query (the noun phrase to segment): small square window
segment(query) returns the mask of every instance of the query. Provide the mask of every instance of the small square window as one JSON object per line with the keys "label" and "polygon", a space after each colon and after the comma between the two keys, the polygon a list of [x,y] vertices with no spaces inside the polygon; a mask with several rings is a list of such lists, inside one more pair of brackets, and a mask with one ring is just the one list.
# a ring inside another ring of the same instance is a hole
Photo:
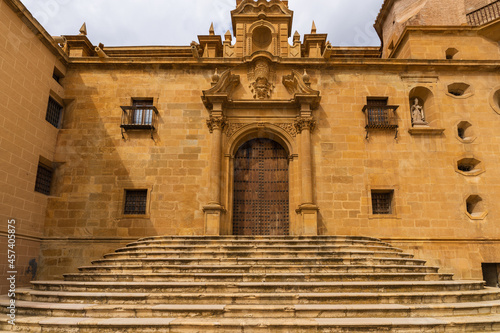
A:
{"label": "small square window", "polygon": [[39,164],[38,167],[35,185],[35,191],[46,195],[50,195],[51,190],[51,186],[53,173],[53,169],[42,164]]}
{"label": "small square window", "polygon": [[46,120],[54,126],[54,127],[59,128],[60,120],[63,107],[51,97],[49,97],[49,99],[46,116]]}
{"label": "small square window", "polygon": [[372,204],[372,211],[374,215],[388,215],[393,214],[393,196],[394,192],[393,190],[387,191],[375,191],[377,190],[371,192]]}
{"label": "small square window", "polygon": [[64,76],[60,70],[56,67],[54,67],[53,74],[53,79],[60,84],[61,79],[65,77]]}
{"label": "small square window", "polygon": [[124,215],[146,215],[147,199],[147,190],[125,190],[125,196]]}

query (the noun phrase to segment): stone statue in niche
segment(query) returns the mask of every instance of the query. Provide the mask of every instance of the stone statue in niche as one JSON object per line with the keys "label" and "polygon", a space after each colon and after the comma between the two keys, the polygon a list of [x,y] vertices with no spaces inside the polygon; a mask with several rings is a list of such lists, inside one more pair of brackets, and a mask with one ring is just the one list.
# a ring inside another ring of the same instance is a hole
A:
{"label": "stone statue in niche", "polygon": [[421,104],[418,98],[413,99],[413,105],[411,106],[411,110],[412,124],[415,125],[428,125],[428,124],[425,119],[424,107]]}

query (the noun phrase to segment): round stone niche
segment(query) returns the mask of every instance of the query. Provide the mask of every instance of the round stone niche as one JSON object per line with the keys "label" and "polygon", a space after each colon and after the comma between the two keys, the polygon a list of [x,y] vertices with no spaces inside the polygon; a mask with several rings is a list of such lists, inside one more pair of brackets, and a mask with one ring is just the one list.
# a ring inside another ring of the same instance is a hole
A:
{"label": "round stone niche", "polygon": [[268,49],[272,42],[272,33],[271,31],[268,27],[262,26],[256,28],[253,32],[252,36],[254,49],[253,51],[266,50]]}
{"label": "round stone niche", "polygon": [[468,196],[465,202],[466,214],[470,219],[475,220],[480,220],[484,219],[487,215],[488,213],[485,207],[484,201],[483,200],[481,196],[475,194],[473,195]]}
{"label": "round stone niche", "polygon": [[492,107],[497,114],[500,114],[500,86],[496,86],[492,91],[489,98],[491,107]]}
{"label": "round stone niche", "polygon": [[471,123],[467,121],[460,121],[456,126],[456,135],[457,139],[463,143],[470,143],[474,142],[476,138],[473,127]]}

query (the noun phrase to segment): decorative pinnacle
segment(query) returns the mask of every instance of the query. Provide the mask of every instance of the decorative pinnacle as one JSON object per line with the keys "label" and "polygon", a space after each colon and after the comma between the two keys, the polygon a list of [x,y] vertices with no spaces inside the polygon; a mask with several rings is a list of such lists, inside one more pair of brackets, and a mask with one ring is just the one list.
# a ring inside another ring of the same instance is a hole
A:
{"label": "decorative pinnacle", "polygon": [[86,23],[84,22],[79,31],[80,33],[80,35],[85,35],[86,37],[87,33],[87,30]]}
{"label": "decorative pinnacle", "polygon": [[209,31],[209,35],[215,35],[215,32],[213,23],[212,21]]}
{"label": "decorative pinnacle", "polygon": [[224,37],[225,35],[225,41],[227,41],[231,42],[232,40],[232,35],[230,31],[229,30],[225,33]]}
{"label": "decorative pinnacle", "polygon": [[300,33],[299,35],[298,31],[295,31],[293,38],[293,40],[294,42],[299,41],[300,41]]}
{"label": "decorative pinnacle", "polygon": [[316,34],[317,30],[314,20],[313,21],[311,30],[311,34]]}

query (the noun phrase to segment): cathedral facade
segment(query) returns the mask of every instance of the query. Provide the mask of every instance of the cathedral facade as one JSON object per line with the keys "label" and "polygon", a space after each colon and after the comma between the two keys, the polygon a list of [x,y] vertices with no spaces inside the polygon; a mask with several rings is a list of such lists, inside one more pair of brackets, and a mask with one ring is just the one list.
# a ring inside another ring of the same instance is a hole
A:
{"label": "cathedral facade", "polygon": [[[1,238],[8,239],[7,220],[15,220],[20,278],[25,284],[34,278],[56,279],[116,248],[139,238],[158,235],[365,236],[379,238],[427,260],[459,278],[480,279],[495,275],[500,263],[500,114],[500,2],[488,0],[386,0],[374,24],[382,47],[338,47],[314,26],[309,33],[300,34],[291,28],[294,14],[287,1],[237,0],[231,15],[233,31],[217,36],[212,28],[195,42],[181,47],[107,47],[88,40],[84,26],[79,35],[51,37],[18,0],[0,0],[1,121]],[[8,272],[7,250],[1,249],[2,274]]]}

